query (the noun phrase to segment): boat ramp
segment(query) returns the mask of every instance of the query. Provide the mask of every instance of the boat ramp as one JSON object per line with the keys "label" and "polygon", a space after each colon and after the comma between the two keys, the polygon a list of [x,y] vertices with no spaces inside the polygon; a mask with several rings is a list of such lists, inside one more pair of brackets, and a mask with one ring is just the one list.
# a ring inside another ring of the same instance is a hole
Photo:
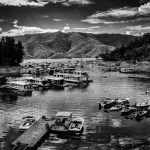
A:
{"label": "boat ramp", "polygon": [[40,145],[47,137],[50,133],[51,129],[52,128],[54,124],[54,120],[47,119],[44,115],[43,117],[42,117],[36,122],[27,130],[19,137],[12,143],[12,149],[10,150],[33,150],[37,149]]}

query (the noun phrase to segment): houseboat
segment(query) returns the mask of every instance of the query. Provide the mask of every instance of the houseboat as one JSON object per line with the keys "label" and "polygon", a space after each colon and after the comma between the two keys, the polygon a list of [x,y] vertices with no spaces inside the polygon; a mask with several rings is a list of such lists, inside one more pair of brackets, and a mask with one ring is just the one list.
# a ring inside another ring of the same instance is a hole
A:
{"label": "houseboat", "polygon": [[33,85],[29,83],[24,81],[8,81],[10,82],[6,82],[6,85],[7,89],[11,90],[17,93],[17,94],[26,95],[31,95],[33,90],[32,86]]}
{"label": "houseboat", "polygon": [[84,82],[88,82],[87,78],[85,76],[72,74],[64,73],[55,73],[54,76],[56,77],[60,77],[64,78],[64,81],[68,83],[71,83],[80,84]]}
{"label": "houseboat", "polygon": [[51,130],[52,133],[61,134],[68,134],[69,129],[72,119],[72,112],[65,112],[61,111],[63,112],[58,112],[55,117],[56,120],[55,121],[54,125]]}
{"label": "houseboat", "polygon": [[64,89],[65,86],[64,82],[64,78],[60,77],[48,76],[43,77],[45,78],[49,81],[48,82],[52,88],[59,89]]}
{"label": "houseboat", "polygon": [[120,72],[123,73],[135,73],[136,71],[136,69],[134,68],[120,68]]}
{"label": "houseboat", "polygon": [[33,78],[31,82],[33,86],[33,88],[43,89],[47,89],[50,88],[50,84],[49,84],[47,79],[43,78]]}

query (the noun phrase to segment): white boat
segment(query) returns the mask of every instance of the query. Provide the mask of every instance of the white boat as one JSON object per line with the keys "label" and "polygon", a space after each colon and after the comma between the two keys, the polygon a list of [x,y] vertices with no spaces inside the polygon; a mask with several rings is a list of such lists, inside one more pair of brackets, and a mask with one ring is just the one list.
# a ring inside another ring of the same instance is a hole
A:
{"label": "white boat", "polygon": [[118,105],[112,107],[111,106],[110,111],[118,111],[122,109],[122,106]]}
{"label": "white boat", "polygon": [[83,133],[84,127],[83,129],[84,119],[79,117],[80,118],[73,119],[70,125],[69,130],[70,134],[81,135]]}
{"label": "white boat", "polygon": [[149,102],[138,102],[136,105],[137,108],[148,108],[150,106]]}
{"label": "white boat", "polygon": [[54,88],[59,89],[63,89],[64,87],[64,78],[60,77],[48,76],[43,77],[48,80],[48,82],[50,85],[51,86]]}
{"label": "white boat", "polygon": [[9,89],[17,93],[18,94],[31,95],[33,90],[32,86],[33,85],[29,83],[24,81],[10,81],[6,83],[7,89]]}
{"label": "white boat", "polygon": [[44,88],[49,88],[50,86],[50,84],[49,84],[47,79],[41,78],[33,78],[31,82],[34,88],[35,87],[41,88],[39,87]]}
{"label": "white boat", "polygon": [[134,68],[120,68],[120,72],[123,73],[131,73],[136,72],[136,69]]}
{"label": "white boat", "polygon": [[74,83],[79,84],[84,82],[88,82],[87,77],[83,76],[84,75],[80,75],[65,73],[55,73],[54,76],[56,77],[60,77],[64,78],[64,81],[68,83]]}
{"label": "white boat", "polygon": [[84,128],[83,127],[84,119],[80,118],[72,119],[72,112],[68,112],[62,111],[63,112],[58,112],[55,117],[56,120],[55,121],[54,125],[51,129],[51,133],[61,134],[66,135],[64,134],[75,135],[80,136],[83,132]]}
{"label": "white boat", "polygon": [[19,131],[24,131],[30,128],[36,121],[35,117],[31,116],[27,116],[23,118],[23,124],[19,127]]}

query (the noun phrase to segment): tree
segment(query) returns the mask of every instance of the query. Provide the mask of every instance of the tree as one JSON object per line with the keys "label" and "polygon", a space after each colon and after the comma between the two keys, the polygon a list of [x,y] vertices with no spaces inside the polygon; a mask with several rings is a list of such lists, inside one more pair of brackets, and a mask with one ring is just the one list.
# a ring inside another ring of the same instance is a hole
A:
{"label": "tree", "polygon": [[21,63],[23,59],[24,54],[23,47],[20,41],[18,41],[17,45],[13,37],[2,37],[0,43],[0,65],[19,65],[19,63]]}

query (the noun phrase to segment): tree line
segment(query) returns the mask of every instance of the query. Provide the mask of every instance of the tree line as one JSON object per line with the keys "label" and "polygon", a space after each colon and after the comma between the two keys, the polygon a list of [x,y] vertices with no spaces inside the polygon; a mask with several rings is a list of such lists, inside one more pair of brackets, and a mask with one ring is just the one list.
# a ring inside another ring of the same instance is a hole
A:
{"label": "tree line", "polygon": [[134,62],[139,61],[141,61],[150,59],[150,33],[146,33],[142,36],[138,37],[133,41],[132,41],[127,45],[126,46],[123,44],[119,47],[118,47],[113,51],[109,53],[101,54],[100,55],[104,60],[109,61],[117,61],[124,60],[122,61],[133,60]]}
{"label": "tree line", "polygon": [[17,43],[13,37],[2,37],[0,41],[0,65],[7,66],[5,65],[10,66],[17,66],[23,61],[24,53],[23,47],[21,42],[19,40]]}

